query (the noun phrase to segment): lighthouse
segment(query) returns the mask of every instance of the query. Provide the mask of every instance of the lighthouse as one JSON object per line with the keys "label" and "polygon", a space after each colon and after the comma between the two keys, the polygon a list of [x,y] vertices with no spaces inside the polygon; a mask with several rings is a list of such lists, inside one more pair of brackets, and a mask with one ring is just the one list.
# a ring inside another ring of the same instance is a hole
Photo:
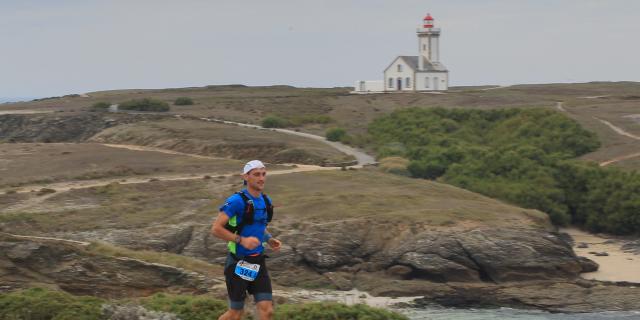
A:
{"label": "lighthouse", "polygon": [[427,12],[417,29],[418,45],[418,56],[397,56],[384,71],[384,81],[375,80],[371,81],[356,81],[355,87],[353,93],[398,92],[407,92],[440,91],[448,90],[449,82],[449,72],[444,65],[440,62],[439,43],[441,32],[440,28],[435,28],[435,20],[431,14]]}

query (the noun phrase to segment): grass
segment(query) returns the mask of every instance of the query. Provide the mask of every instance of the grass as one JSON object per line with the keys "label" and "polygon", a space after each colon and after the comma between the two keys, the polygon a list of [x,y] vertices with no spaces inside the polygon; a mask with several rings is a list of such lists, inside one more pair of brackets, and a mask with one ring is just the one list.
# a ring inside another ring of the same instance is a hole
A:
{"label": "grass", "polygon": [[207,263],[201,260],[181,255],[164,252],[159,252],[148,250],[134,250],[112,245],[108,243],[99,242],[93,242],[86,249],[91,253],[104,256],[117,257],[126,257],[141,260],[148,262],[162,264],[184,269],[189,271],[193,271],[211,277],[219,277],[222,273],[223,267]]}
{"label": "grass", "polygon": [[[10,320],[16,319],[43,320],[100,320],[105,319],[105,314],[102,310],[103,304],[118,305],[142,305],[148,310],[166,312],[177,315],[181,320],[200,320],[215,319],[225,312],[227,308],[227,302],[206,296],[178,295],[159,293],[149,297],[132,300],[107,300],[90,297],[74,296],[63,292],[37,288],[23,290],[0,295],[0,318]],[[324,303],[309,303],[292,305],[286,304],[277,306],[274,318],[286,320],[326,320],[341,319],[364,320],[406,320],[407,318],[394,312],[362,305],[347,306],[343,304],[323,302]]]}
{"label": "grass", "polygon": [[[301,173],[271,177],[268,188],[274,199],[274,204],[279,205],[277,213],[286,216],[285,220],[308,221],[339,221],[352,218],[365,219],[377,223],[414,223],[433,226],[441,226],[450,225],[452,221],[457,224],[466,221],[476,224],[496,226],[544,226],[548,224],[543,213],[533,210],[522,209],[452,186],[435,182],[413,179],[372,170],[350,170]],[[532,215],[541,219],[531,219]]]}
{"label": "grass", "polygon": [[[330,127],[344,127],[353,138],[365,133],[367,126],[374,118],[401,108],[414,107],[431,107],[487,109],[511,107],[521,108],[538,107],[555,108],[556,101],[563,101],[570,115],[588,129],[597,133],[603,143],[600,154],[607,158],[609,148],[616,147],[619,152],[611,156],[622,155],[638,149],[637,142],[619,136],[592,117],[602,118],[636,134],[640,134],[640,124],[622,116],[637,113],[637,93],[640,89],[640,82],[592,82],[591,83],[519,85],[493,90],[480,90],[484,87],[455,87],[445,94],[435,95],[418,93],[410,94],[349,95],[350,88],[329,88],[325,89],[297,88],[286,86],[256,87],[236,86],[212,86],[196,88],[181,88],[142,90],[116,90],[89,93],[89,98],[69,96],[18,104],[9,104],[5,108],[43,109],[64,111],[70,115],[87,110],[93,103],[104,101],[119,103],[127,100],[150,97],[171,103],[180,97],[189,97],[199,102],[195,105],[183,106],[173,112],[192,116],[221,118],[234,121],[258,124],[268,115],[285,116],[289,119],[302,119],[306,117],[325,117],[332,120],[327,123],[301,123],[300,130],[321,135]],[[585,99],[591,96],[606,96],[601,98]]]}
{"label": "grass", "polygon": [[[108,129],[95,136],[92,140],[106,143],[144,145],[163,148],[186,153],[249,160],[258,158],[266,162],[277,163],[290,163],[321,164],[327,162],[339,162],[350,160],[350,157],[321,142],[268,130],[262,130],[196,120],[183,120],[172,119],[164,121],[124,125]],[[291,157],[292,149],[297,151],[296,158]]]}
{"label": "grass", "polygon": [[100,179],[102,178],[165,174],[218,172],[223,173],[238,171],[242,166],[243,162],[226,159],[220,159],[216,160],[148,151],[137,151],[118,148],[113,148],[91,143],[80,144],[62,143],[43,144],[39,143],[17,143],[15,144],[0,144],[0,156],[4,161],[0,162],[0,169],[4,169],[0,178],[0,188],[5,187],[32,184],[45,184],[62,181]]}

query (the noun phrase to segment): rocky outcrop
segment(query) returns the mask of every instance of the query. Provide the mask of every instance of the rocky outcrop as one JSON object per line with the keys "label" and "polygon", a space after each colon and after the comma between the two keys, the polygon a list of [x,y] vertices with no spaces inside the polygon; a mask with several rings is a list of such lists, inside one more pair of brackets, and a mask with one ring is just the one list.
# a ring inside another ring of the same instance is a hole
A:
{"label": "rocky outcrop", "polygon": [[84,141],[101,131],[107,128],[122,124],[137,122],[148,119],[159,119],[164,116],[157,115],[121,114],[88,113],[70,115],[52,114],[12,115],[0,115],[0,136],[4,142],[79,142]]}
{"label": "rocky outcrop", "polygon": [[[511,281],[561,279],[575,278],[582,272],[595,269],[597,265],[585,258],[579,258],[573,252],[569,244],[556,233],[540,229],[478,229],[456,232],[448,232],[435,230],[412,233],[403,232],[401,228],[394,229],[361,225],[336,224],[329,228],[319,227],[312,227],[304,233],[283,234],[281,238],[302,261],[307,266],[321,273],[338,269],[381,271],[403,268],[403,278],[412,279],[422,279],[439,282],[461,281],[472,282],[482,281],[496,283]],[[391,234],[397,236],[392,240],[382,240],[374,235]],[[275,255],[272,264],[279,265],[279,256]]]}
{"label": "rocky outcrop", "polygon": [[205,293],[212,284],[200,274],[188,272],[178,268],[124,257],[112,257],[90,253],[81,245],[53,240],[21,238],[0,234],[0,287],[7,290],[29,286],[33,283],[49,284],[74,294],[116,298],[136,296],[145,296],[160,291],[172,291],[188,293]]}

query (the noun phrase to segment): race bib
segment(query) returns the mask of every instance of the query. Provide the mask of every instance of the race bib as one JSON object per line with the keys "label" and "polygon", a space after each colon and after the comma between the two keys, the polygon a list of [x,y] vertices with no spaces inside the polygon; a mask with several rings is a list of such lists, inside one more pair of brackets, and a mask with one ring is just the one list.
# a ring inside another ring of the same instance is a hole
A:
{"label": "race bib", "polygon": [[258,264],[252,264],[247,262],[243,260],[240,260],[236,265],[235,270],[235,274],[242,278],[243,279],[249,281],[254,281],[258,275],[260,267],[260,265]]}

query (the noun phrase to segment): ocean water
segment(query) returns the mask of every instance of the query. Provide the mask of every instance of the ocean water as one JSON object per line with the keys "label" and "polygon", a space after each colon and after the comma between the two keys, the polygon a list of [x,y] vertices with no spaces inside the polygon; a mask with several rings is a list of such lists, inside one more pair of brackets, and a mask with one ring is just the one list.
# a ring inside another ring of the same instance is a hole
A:
{"label": "ocean water", "polygon": [[618,312],[576,313],[572,314],[558,313],[550,313],[542,311],[528,310],[521,310],[508,308],[492,309],[464,309],[442,308],[434,307],[426,309],[405,309],[397,310],[413,320],[487,320],[503,319],[524,320],[592,320],[601,319],[640,320],[640,311]]}

